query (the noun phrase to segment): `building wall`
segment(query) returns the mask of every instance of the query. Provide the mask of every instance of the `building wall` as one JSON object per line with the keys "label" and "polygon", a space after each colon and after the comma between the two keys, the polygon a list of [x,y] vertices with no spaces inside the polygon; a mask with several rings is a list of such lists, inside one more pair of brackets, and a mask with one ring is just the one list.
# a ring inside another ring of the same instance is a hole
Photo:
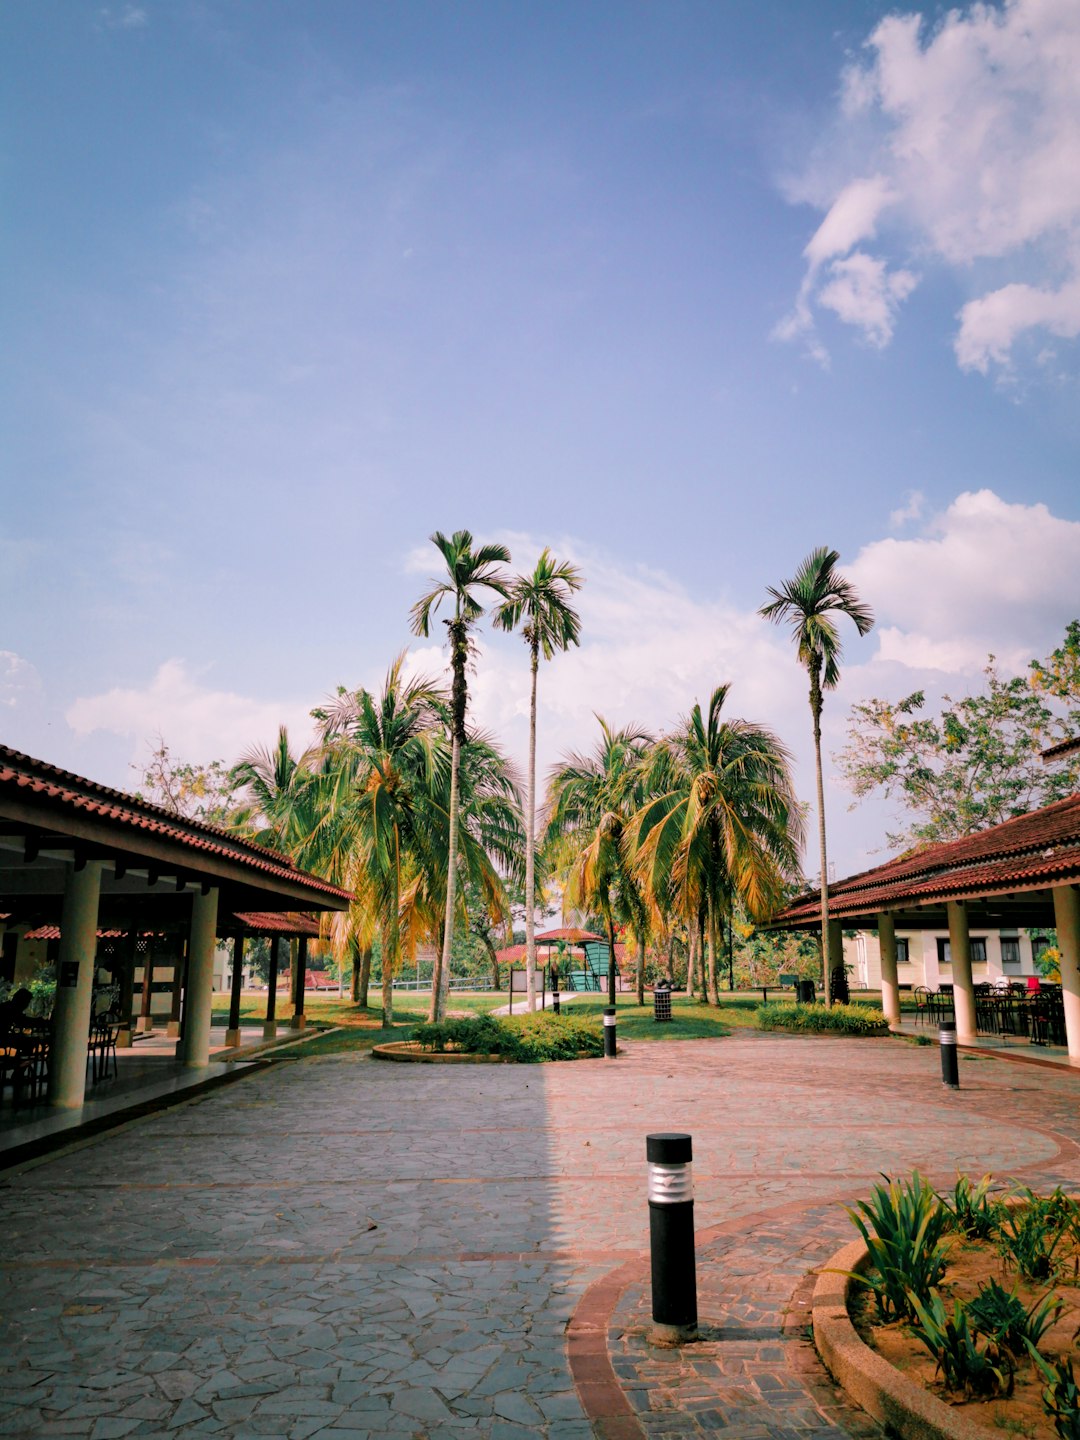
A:
{"label": "building wall", "polygon": [[[1020,978],[1037,974],[1031,938],[1023,932],[973,928],[970,939],[985,941],[986,961],[973,961],[972,974],[974,983],[993,981],[1001,977]],[[952,984],[952,965],[939,960],[939,940],[948,941],[948,929],[917,932],[897,929],[898,950],[903,940],[907,942],[907,961],[898,958],[898,982],[902,989],[912,989],[920,984],[936,990],[941,983]],[[880,950],[877,933],[860,930],[853,938],[844,939],[845,964],[851,967],[849,978],[853,987],[879,990],[881,983]],[[1019,964],[1009,964],[1003,957],[1003,941],[1013,941],[1019,952]]]}

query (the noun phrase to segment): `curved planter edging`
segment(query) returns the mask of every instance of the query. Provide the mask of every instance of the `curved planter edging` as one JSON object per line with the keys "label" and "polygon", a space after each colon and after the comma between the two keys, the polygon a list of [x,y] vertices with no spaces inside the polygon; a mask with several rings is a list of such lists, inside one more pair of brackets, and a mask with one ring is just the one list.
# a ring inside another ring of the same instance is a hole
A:
{"label": "curved planter edging", "polygon": [[454,1052],[438,1052],[422,1050],[415,1041],[397,1041],[374,1046],[371,1052],[374,1058],[389,1061],[434,1064],[501,1064],[508,1063],[505,1056]]}
{"label": "curved planter edging", "polygon": [[834,1271],[862,1273],[868,1266],[870,1258],[863,1242],[857,1239],[832,1256],[815,1284],[812,1306],[813,1334],[818,1353],[835,1380],[861,1407],[903,1440],[1000,1440],[1000,1432],[975,1423],[899,1371],[860,1339],[848,1315],[848,1301],[852,1282],[847,1273],[829,1273]]}

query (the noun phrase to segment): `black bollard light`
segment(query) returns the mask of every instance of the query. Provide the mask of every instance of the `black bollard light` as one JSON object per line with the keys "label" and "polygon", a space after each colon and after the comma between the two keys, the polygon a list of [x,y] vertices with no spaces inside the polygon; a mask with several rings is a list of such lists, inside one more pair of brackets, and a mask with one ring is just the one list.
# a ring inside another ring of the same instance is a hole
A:
{"label": "black bollard light", "polygon": [[672,1345],[696,1339],[698,1318],[697,1309],[692,1176],[692,1137],[681,1133],[659,1133],[646,1136],[650,1222],[653,1342]]}
{"label": "black bollard light", "polygon": [[953,1090],[959,1089],[956,1023],[950,1020],[941,1020],[939,1033],[942,1077],[942,1085]]}
{"label": "black bollard light", "polygon": [[616,1007],[605,1007],[603,1013],[604,1058],[616,1058]]}

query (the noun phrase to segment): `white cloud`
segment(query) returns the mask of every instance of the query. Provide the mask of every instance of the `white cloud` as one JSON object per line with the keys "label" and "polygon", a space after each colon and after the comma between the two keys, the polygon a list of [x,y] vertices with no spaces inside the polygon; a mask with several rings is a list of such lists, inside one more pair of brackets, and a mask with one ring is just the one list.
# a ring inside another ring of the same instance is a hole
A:
{"label": "white cloud", "polygon": [[1080,571],[1080,523],[1054,516],[1044,504],[1008,503],[989,490],[962,493],[920,538],[878,540],[863,548],[846,572],[879,616],[877,660],[898,662],[911,668],[959,672],[977,672],[992,651],[1008,669],[1022,670],[1029,660],[1060,641],[1066,622],[1077,614],[1076,592],[1069,579]]}
{"label": "white cloud", "polygon": [[[1080,110],[1080,7],[1072,0],[1008,0],[950,10],[935,27],[918,14],[888,16],[866,40],[866,56],[846,69],[834,132],[798,185],[788,186],[793,199],[812,199],[826,215],[806,248],[807,272],[792,318],[776,332],[784,339],[811,333],[815,307],[825,303],[847,323],[866,329],[867,306],[837,284],[827,262],[876,237],[884,219],[889,222],[874,258],[896,275],[895,253],[951,267],[975,295],[962,311],[955,352],[962,367],[984,370],[1006,361],[1023,331],[1042,327],[1070,340],[1080,333]],[[887,344],[896,308],[912,287],[893,293],[892,312],[871,311],[871,339]],[[1001,284],[1002,261],[1013,271],[1008,284]]]}
{"label": "white cloud", "polygon": [[312,724],[308,711],[320,696],[306,704],[293,701],[267,701],[209,687],[191,674],[183,660],[172,659],[162,664],[150,682],[142,687],[114,688],[101,694],[77,698],[65,713],[69,726],[81,738],[98,731],[132,737],[134,758],[142,755],[146,741],[161,734],[175,755],[186,761],[205,763],[218,758],[230,764],[252,744],[273,742],[280,724],[287,724],[296,749],[301,749],[312,739]]}
{"label": "white cloud", "polygon": [[[1041,289],[1025,284],[1010,284],[966,304],[960,313],[960,329],[955,342],[955,352],[962,369],[976,369],[985,374],[992,363],[1007,364],[1016,337],[1027,330],[1041,327],[1062,338],[1072,339],[1080,334],[1080,276],[1055,291]],[[1042,353],[1035,362],[1042,363]]]}
{"label": "white cloud", "polygon": [[103,7],[97,12],[100,25],[112,29],[144,29],[149,23],[146,10],[140,5],[128,4],[118,9],[111,7]]}
{"label": "white cloud", "polygon": [[846,259],[835,261],[830,268],[830,280],[820,291],[817,298],[820,305],[832,310],[845,322],[862,330],[866,339],[877,348],[883,348],[891,340],[896,312],[917,284],[917,278],[910,271],[900,270],[888,273],[885,262],[858,251]]}
{"label": "white cloud", "polygon": [[913,490],[906,493],[904,504],[891,512],[889,516],[889,529],[899,529],[909,522],[920,519],[924,511],[925,505],[925,497],[921,491]]}
{"label": "white cloud", "polygon": [[40,699],[43,692],[41,677],[33,665],[15,652],[0,649],[0,707],[11,710],[26,706],[28,701]]}

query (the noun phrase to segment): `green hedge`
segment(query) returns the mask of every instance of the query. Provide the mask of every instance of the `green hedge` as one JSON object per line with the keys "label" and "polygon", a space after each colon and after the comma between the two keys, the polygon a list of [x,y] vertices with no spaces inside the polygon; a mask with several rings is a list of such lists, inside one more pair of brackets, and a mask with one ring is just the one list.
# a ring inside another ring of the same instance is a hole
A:
{"label": "green hedge", "polygon": [[883,1011],[871,1007],[840,1004],[827,1008],[822,1005],[809,1004],[769,1003],[757,1007],[757,1023],[762,1030],[783,1030],[804,1033],[837,1033],[851,1035],[876,1034],[887,1022]]}
{"label": "green hedge", "polygon": [[473,1018],[449,1020],[434,1024],[423,1024],[414,1028],[411,1037],[425,1049],[440,1053],[449,1049],[470,1054],[501,1055],[512,1061],[524,1063],[575,1059],[585,1056],[599,1056],[604,1052],[601,1026],[593,1020],[544,1011],[501,1019],[490,1015]]}

